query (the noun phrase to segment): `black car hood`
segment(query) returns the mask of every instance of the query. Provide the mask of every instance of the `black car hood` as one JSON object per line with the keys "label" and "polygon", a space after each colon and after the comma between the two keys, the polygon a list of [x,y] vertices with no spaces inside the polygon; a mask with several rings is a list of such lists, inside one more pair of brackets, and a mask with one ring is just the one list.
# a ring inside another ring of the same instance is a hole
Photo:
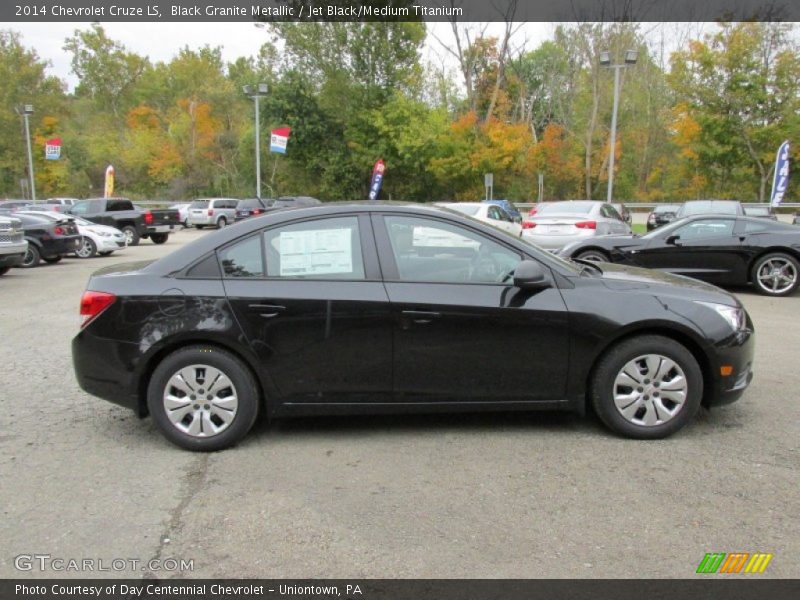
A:
{"label": "black car hood", "polygon": [[606,287],[616,290],[643,290],[650,289],[660,295],[684,295],[688,290],[694,299],[720,303],[732,306],[739,306],[740,304],[733,295],[713,285],[691,278],[658,270],[640,268],[611,263],[601,263],[597,266],[602,270],[601,280]]}

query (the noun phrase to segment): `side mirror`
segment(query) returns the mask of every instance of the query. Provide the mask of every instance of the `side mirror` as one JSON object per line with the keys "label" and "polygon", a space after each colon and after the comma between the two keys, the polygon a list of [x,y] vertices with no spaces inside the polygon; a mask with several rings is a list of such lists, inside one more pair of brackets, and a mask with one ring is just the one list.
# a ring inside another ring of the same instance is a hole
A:
{"label": "side mirror", "polygon": [[550,283],[546,275],[545,270],[538,262],[530,260],[524,260],[519,263],[514,272],[513,282],[515,287],[522,289],[540,289],[549,287]]}
{"label": "side mirror", "polygon": [[671,235],[666,238],[665,243],[669,245],[673,245],[677,246],[681,244],[676,243],[680,240],[680,235]]}

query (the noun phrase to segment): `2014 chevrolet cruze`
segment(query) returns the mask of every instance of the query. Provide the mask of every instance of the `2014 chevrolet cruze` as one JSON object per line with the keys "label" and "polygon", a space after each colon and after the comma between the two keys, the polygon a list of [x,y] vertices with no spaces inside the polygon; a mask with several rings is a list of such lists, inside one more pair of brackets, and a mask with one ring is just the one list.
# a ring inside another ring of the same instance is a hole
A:
{"label": "2014 chevrolet cruze", "polygon": [[751,321],[737,298],[711,285],[669,274],[609,264],[578,263],[564,260],[490,226],[444,209],[414,205],[359,203],[275,211],[205,236],[156,262],[121,264],[94,273],[81,302],[82,328],[73,341],[74,369],[85,391],[152,417],[170,441],[191,450],[217,450],[231,445],[246,435],[260,411],[272,416],[402,412],[558,409],[583,412],[588,403],[609,428],[625,436],[647,439],[664,437],[682,428],[702,405],[722,404],[736,400],[751,381],[754,335]]}

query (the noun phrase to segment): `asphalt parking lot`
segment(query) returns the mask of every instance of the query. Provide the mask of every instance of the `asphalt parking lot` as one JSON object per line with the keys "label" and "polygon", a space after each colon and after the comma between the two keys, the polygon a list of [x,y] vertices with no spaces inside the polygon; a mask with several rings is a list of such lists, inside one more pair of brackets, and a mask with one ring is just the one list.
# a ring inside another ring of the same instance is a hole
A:
{"label": "asphalt parking lot", "polygon": [[[796,385],[800,363],[800,295],[782,299],[765,298],[747,290],[735,290],[752,316],[758,334],[755,381],[739,403],[700,414],[695,422],[668,440],[645,442],[616,438],[591,417],[542,413],[502,415],[324,418],[259,423],[241,445],[219,454],[191,454],[169,444],[148,420],[83,393],[74,381],[69,342],[78,329],[78,301],[91,271],[116,262],[155,258],[204,233],[190,230],[177,233],[162,247],[147,241],[116,256],[85,260],[71,259],[29,270],[15,269],[0,279],[0,353],[3,418],[0,427],[0,530],[0,577],[87,576],[79,572],[18,571],[13,562],[19,554],[45,554],[66,559],[192,559],[194,571],[149,573],[160,577],[396,577],[400,578],[691,577],[706,552],[767,552],[775,554],[764,576],[800,578],[800,407]],[[139,577],[146,572],[128,570],[87,575]]]}

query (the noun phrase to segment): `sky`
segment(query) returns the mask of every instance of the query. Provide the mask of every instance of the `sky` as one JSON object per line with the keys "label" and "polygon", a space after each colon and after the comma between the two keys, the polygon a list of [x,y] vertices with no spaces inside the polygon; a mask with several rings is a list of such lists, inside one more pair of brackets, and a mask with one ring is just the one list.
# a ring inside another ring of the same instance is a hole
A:
{"label": "sky", "polygon": [[[207,44],[222,47],[223,60],[230,62],[241,56],[256,56],[261,45],[269,39],[269,32],[250,23],[223,22],[219,23],[196,22],[162,23],[124,23],[106,22],[103,26],[110,38],[122,43],[128,50],[150,58],[152,62],[169,61],[184,45],[194,50]],[[11,29],[20,32],[25,46],[36,50],[38,55],[52,64],[48,72],[66,81],[71,91],[77,81],[70,68],[70,55],[63,50],[64,39],[73,35],[76,29],[88,29],[91,23],[51,23],[43,22],[15,24]],[[526,47],[533,48],[553,34],[554,26],[548,23],[524,23],[514,37],[521,44],[526,42]],[[454,61],[434,38],[429,34],[422,56],[438,65],[444,56],[446,65],[455,67]],[[449,23],[428,23],[429,32],[447,44],[453,40]],[[503,23],[490,23],[488,33],[498,36],[502,34]]]}

